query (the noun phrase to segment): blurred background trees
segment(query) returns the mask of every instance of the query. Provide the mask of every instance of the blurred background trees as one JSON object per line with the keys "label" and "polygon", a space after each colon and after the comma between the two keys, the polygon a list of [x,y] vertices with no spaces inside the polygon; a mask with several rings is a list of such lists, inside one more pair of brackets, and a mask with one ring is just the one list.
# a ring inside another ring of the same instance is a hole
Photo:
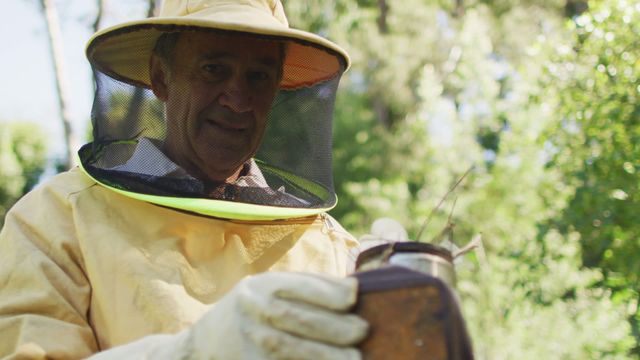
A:
{"label": "blurred background trees", "polygon": [[46,164],[47,151],[45,134],[36,123],[16,122],[0,123],[0,162],[2,170],[0,177],[0,229],[4,222],[4,217],[7,211],[15,202],[35,185],[44,171]]}
{"label": "blurred background trees", "polygon": [[[640,338],[640,313],[637,308],[640,297],[640,226],[637,215],[640,204],[639,179],[637,172],[640,166],[640,109],[640,5],[636,2],[613,1],[594,4],[589,14],[577,18],[569,24],[573,37],[573,51],[554,54],[554,61],[546,65],[548,84],[557,84],[549,88],[557,100],[557,121],[550,126],[547,140],[553,150],[548,165],[561,169],[563,182],[572,186],[574,191],[560,217],[552,219],[550,223],[564,234],[575,232],[580,235],[584,266],[601,270],[604,276],[598,285],[611,290],[614,301],[627,304],[630,323],[636,340]],[[636,344],[636,355],[640,353]]]}
{"label": "blurred background trees", "polygon": [[[334,175],[339,204],[331,213],[357,236],[366,233],[372,221],[386,215],[401,221],[415,239],[425,219],[444,194],[469,168],[473,169],[434,216],[419,241],[433,241],[447,224],[450,213],[454,225],[444,238],[460,247],[477,234],[482,234],[486,256],[467,255],[458,265],[459,291],[479,359],[571,359],[638,358],[640,354],[640,278],[640,228],[636,214],[640,212],[640,79],[640,4],[630,0],[441,0],[431,1],[409,0],[284,0],[291,25],[325,35],[343,46],[352,55],[353,65],[340,84],[334,127]],[[45,152],[42,141],[2,126],[0,134],[0,157],[4,171],[0,177],[0,210],[9,207],[40,175]]]}
{"label": "blurred background trees", "polygon": [[420,241],[431,241],[443,230],[454,203],[452,241],[460,246],[468,242],[474,234],[482,233],[487,259],[468,257],[459,267],[459,292],[480,359],[578,359],[625,358],[638,356],[638,268],[640,264],[639,239],[634,218],[638,179],[637,129],[638,65],[639,50],[637,26],[640,7],[633,2],[605,1],[589,6],[583,1],[352,1],[328,1],[285,2],[291,23],[326,35],[344,45],[352,56],[353,65],[341,83],[334,132],[334,168],[340,204],[332,213],[356,234],[365,234],[374,218],[389,215],[403,222],[415,237],[432,208],[468,168],[474,169],[432,220]]}

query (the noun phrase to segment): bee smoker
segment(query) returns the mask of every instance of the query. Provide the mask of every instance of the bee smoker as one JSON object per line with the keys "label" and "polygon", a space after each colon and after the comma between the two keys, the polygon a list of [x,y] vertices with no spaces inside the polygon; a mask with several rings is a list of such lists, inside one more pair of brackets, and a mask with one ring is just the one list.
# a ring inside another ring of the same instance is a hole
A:
{"label": "bee smoker", "polygon": [[452,254],[445,248],[431,244],[412,242],[397,242],[375,246],[360,253],[357,259],[355,276],[359,282],[359,297],[354,312],[368,321],[370,325],[370,335],[359,345],[365,360],[415,359],[452,360],[473,359],[472,347],[459,306],[459,301],[453,290],[455,286],[455,273]]}

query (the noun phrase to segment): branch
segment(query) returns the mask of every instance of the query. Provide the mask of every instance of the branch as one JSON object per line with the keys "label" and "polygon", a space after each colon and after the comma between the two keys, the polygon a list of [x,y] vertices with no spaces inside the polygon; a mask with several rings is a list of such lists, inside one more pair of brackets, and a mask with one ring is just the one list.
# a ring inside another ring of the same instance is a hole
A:
{"label": "branch", "polygon": [[433,208],[425,220],[418,233],[416,237],[416,241],[419,241],[423,233],[430,221],[433,215],[440,207],[447,198],[458,186],[465,178],[476,166],[471,166],[456,182],[449,190],[441,199],[439,203]]}
{"label": "branch", "polygon": [[97,0],[97,12],[95,20],[92,26],[94,32],[96,32],[100,29],[101,25],[101,22],[104,14],[105,4],[105,0]]}

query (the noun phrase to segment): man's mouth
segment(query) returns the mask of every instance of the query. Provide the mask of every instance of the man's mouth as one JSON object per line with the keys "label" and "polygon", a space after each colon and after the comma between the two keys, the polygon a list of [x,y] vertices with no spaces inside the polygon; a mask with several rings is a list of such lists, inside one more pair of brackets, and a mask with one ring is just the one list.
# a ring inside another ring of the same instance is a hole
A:
{"label": "man's mouth", "polygon": [[214,127],[225,131],[240,132],[246,130],[248,126],[242,122],[238,121],[239,122],[233,122],[221,120],[220,121],[212,119],[206,119],[206,123]]}

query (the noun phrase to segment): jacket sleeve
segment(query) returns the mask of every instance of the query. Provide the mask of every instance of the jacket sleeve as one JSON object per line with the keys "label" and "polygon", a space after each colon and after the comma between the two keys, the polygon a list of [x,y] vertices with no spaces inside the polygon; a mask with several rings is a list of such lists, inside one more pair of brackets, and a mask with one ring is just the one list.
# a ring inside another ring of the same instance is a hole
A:
{"label": "jacket sleeve", "polygon": [[79,249],[75,239],[73,221],[65,196],[45,186],[26,196],[13,207],[6,216],[4,227],[0,233],[0,335],[0,359],[73,359],[85,357],[97,351],[97,345],[87,317],[90,302],[91,288],[84,273]]}
{"label": "jacket sleeve", "polygon": [[80,359],[85,358],[110,360],[133,359],[169,359],[182,358],[189,353],[189,346],[184,345],[187,332],[172,335],[166,334],[150,335],[131,343],[100,352],[88,315],[91,298],[91,286],[85,274],[83,260],[76,236],[71,207],[68,200],[69,192],[54,186],[45,185],[27,195],[10,210],[6,217],[4,226],[0,234],[0,359]]}

